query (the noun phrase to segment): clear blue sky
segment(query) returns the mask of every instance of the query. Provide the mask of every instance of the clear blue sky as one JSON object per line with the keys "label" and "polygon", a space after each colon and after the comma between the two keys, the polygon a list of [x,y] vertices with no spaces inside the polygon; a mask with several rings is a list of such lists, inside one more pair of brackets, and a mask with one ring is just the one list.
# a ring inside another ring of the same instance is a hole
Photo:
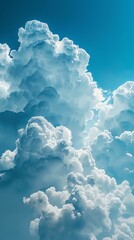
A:
{"label": "clear blue sky", "polygon": [[17,48],[17,32],[19,27],[24,25],[27,20],[37,19],[47,23],[52,31],[59,34],[62,37],[66,36],[72,39],[77,44],[88,52],[91,56],[89,69],[92,73],[94,78],[102,88],[113,90],[122,83],[128,80],[134,80],[134,0],[57,0],[11,0],[0,0],[0,42],[7,42],[11,48]]}

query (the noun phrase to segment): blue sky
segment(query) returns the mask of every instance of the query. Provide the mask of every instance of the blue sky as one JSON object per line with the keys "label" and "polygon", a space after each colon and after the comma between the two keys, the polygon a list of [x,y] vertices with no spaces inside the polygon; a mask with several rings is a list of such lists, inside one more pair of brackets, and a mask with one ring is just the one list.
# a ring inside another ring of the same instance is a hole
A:
{"label": "blue sky", "polygon": [[[133,60],[134,50],[133,44],[134,32],[133,1],[74,1],[40,1],[5,1],[1,3],[0,14],[0,41],[7,44],[0,44],[0,197],[0,211],[1,215],[0,224],[0,239],[9,240],[63,240],[96,240],[117,239],[134,240],[134,106]],[[92,57],[88,67],[89,57],[88,52]],[[8,45],[15,50],[11,52]],[[94,82],[89,71],[93,73]],[[104,89],[110,89],[107,93]]]}
{"label": "blue sky", "polygon": [[53,32],[58,33],[60,37],[66,36],[73,40],[76,44],[85,49],[90,54],[91,58],[89,69],[92,72],[94,79],[100,84],[98,85],[106,89],[114,89],[122,83],[128,80],[133,80],[134,72],[133,68],[134,44],[133,45],[134,39],[134,0],[114,0],[110,1],[104,0],[82,0],[63,0],[38,0],[8,1],[1,1],[0,16],[0,42],[7,42],[11,48],[17,48],[17,32],[19,27],[24,25],[27,20],[37,19],[48,23],[50,28]]}

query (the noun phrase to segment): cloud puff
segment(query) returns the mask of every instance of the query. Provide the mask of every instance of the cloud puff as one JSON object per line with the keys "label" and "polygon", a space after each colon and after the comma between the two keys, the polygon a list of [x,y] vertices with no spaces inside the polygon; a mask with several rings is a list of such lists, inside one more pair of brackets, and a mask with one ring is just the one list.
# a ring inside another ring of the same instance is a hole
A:
{"label": "cloud puff", "polygon": [[[93,182],[89,176],[85,177],[81,174],[69,173],[67,181],[67,185],[63,191],[56,191],[54,187],[47,189],[45,193],[40,191],[32,194],[29,198],[24,198],[24,203],[29,205],[36,210],[37,218],[31,221],[30,228],[32,234],[38,234],[40,240],[49,239],[61,239],[64,237],[66,240],[71,239],[84,240],[93,239],[91,240],[98,239],[98,240],[105,239],[118,239],[122,236],[127,237],[124,239],[128,239],[132,240],[134,236],[133,233],[134,225],[129,224],[125,222],[125,219],[121,222],[121,217],[126,214],[128,214],[128,220],[131,214],[128,209],[129,205],[126,201],[127,198],[132,197],[128,184],[124,182],[120,185],[117,185],[115,181],[107,177],[103,171],[98,171],[98,175],[96,170],[94,176],[94,170],[92,173],[92,179],[94,178],[95,182]],[[103,181],[106,181],[107,185],[107,189],[102,190],[102,186],[104,189]],[[99,173],[101,175],[100,179]]]}
{"label": "cloud puff", "polygon": [[134,82],[126,82],[118,88],[112,93],[110,98],[102,104],[100,110],[98,114],[98,118],[96,118],[96,122],[90,130],[86,140],[86,145],[88,144],[91,149],[94,158],[97,164],[97,166],[105,169],[107,173],[116,178],[117,182],[127,179],[130,183],[133,188],[134,162],[134,152],[133,150],[134,146],[133,135],[134,125],[133,121],[134,117],[134,106],[133,102],[134,96]]}
{"label": "cloud puff", "polygon": [[[3,214],[3,223],[8,222],[8,231],[0,234],[1,238],[3,235],[8,238],[9,234],[14,237],[17,236],[19,237],[19,233],[16,227],[22,232],[21,226],[24,230],[20,239],[31,239],[28,235],[28,224],[33,217],[33,213],[22,205],[22,197],[28,195],[40,189],[45,189],[50,186],[54,186],[61,191],[66,183],[67,174],[72,171],[74,172],[85,173],[92,169],[95,163],[89,151],[79,150],[75,150],[71,145],[71,134],[70,130],[62,126],[55,127],[45,119],[42,117],[32,117],[29,121],[25,129],[21,129],[19,132],[19,138],[16,143],[16,149],[13,151],[6,151],[2,156],[0,160],[1,173],[0,192],[2,196],[0,209]],[[13,213],[6,206],[12,206]],[[8,217],[8,214],[13,215],[13,219]],[[18,205],[18,212],[14,211]],[[12,196],[9,200],[9,193]],[[16,226],[16,221],[19,224]],[[19,218],[21,215],[21,221]]]}
{"label": "cloud puff", "polygon": [[[95,109],[103,99],[102,92],[97,86],[96,82],[93,81],[91,73],[87,72],[87,67],[89,59],[89,55],[84,50],[80,48],[67,38],[59,39],[59,36],[54,34],[49,30],[48,25],[35,20],[33,21],[27,22],[25,28],[20,28],[18,33],[20,45],[18,51],[11,51],[9,56],[9,49],[7,45],[2,45],[3,53],[3,61],[6,66],[4,69],[5,83],[10,86],[8,90],[8,97],[1,106],[1,111],[7,110],[11,110],[16,112],[23,111],[27,112],[30,116],[41,115],[43,116],[55,125],[65,125],[71,129],[74,139],[74,143],[80,141],[80,135],[84,130],[86,122],[93,118],[93,109]],[[5,86],[5,92],[6,90],[6,85]]]}
{"label": "cloud puff", "polygon": [[[42,117],[32,117],[29,121],[25,129],[19,130],[20,137],[16,144],[16,148],[14,152],[4,152],[2,164],[5,159],[5,173],[1,178],[2,187],[6,182],[10,187],[11,181],[15,189],[21,190],[21,195],[25,196],[33,192],[30,197],[24,198],[24,203],[29,204],[37,211],[37,218],[31,221],[30,228],[30,232],[39,235],[39,239],[60,239],[64,236],[66,240],[75,238],[84,240],[89,239],[102,239],[105,237],[112,237],[117,234],[116,230],[122,228],[123,223],[129,231],[126,234],[124,229],[123,233],[129,238],[133,240],[133,223],[132,227],[128,220],[133,217],[131,207],[134,200],[130,188],[127,182],[123,182],[119,186],[114,179],[105,174],[104,170],[98,169],[88,149],[81,149],[77,150],[72,147],[70,130],[62,126],[55,127]],[[28,216],[34,217],[33,213]],[[22,214],[22,217],[28,217]],[[42,190],[37,192],[37,189]],[[8,155],[8,162],[6,159]],[[11,166],[11,170],[6,170],[10,168]],[[20,200],[20,205],[22,204]]]}
{"label": "cloud puff", "polygon": [[100,111],[97,124],[99,128],[104,130],[106,129],[112,132],[113,135],[120,135],[122,132],[127,131],[133,131],[134,127],[133,121],[134,115],[134,105],[133,101],[134,95],[134,82],[130,81],[132,82],[127,82],[122,85],[114,91],[113,92],[110,101],[106,104],[104,104]]}
{"label": "cloud puff", "polygon": [[[26,128],[19,131],[20,138],[16,141],[16,149],[12,152],[7,150],[2,156],[0,162],[1,170],[9,170],[3,178],[9,177],[11,174],[11,179],[14,172],[21,176],[23,181],[28,179],[28,185],[31,181],[31,187],[41,188],[45,185],[46,187],[54,184],[56,187],[60,187],[64,185],[66,180],[66,176],[70,171],[83,173],[81,172],[88,171],[89,165],[92,169],[95,163],[92,157],[90,152],[85,150],[75,150],[72,146],[71,138],[71,134],[70,130],[65,127],[61,126],[56,127],[56,128],[43,117],[32,117],[28,122]],[[13,167],[15,168],[10,171]],[[32,179],[32,181],[29,180]]]}
{"label": "cloud puff", "polygon": [[91,147],[92,154],[96,162],[97,166],[105,169],[107,173],[114,177],[120,182],[126,179],[130,182],[131,186],[133,186],[134,168],[134,132],[128,131],[123,132],[120,136],[112,136],[110,132],[105,130],[105,131],[100,133],[92,142]]}
{"label": "cloud puff", "polygon": [[85,143],[86,145],[92,142],[95,137],[100,133],[106,130],[107,131],[111,132],[111,133],[114,137],[117,136],[121,135],[124,131],[133,131],[134,129],[134,125],[133,121],[134,115],[134,107],[133,103],[134,93],[134,82],[130,81],[126,82],[111,93],[106,92],[107,97],[106,97],[105,101],[101,102],[99,110],[96,115],[91,126],[89,126],[88,133],[86,137],[85,135]]}
{"label": "cloud puff", "polygon": [[10,152],[12,151],[8,150],[6,152],[2,154],[2,156],[0,160],[0,171],[5,170],[7,170],[13,168],[14,166],[13,159],[14,161],[15,152]]}

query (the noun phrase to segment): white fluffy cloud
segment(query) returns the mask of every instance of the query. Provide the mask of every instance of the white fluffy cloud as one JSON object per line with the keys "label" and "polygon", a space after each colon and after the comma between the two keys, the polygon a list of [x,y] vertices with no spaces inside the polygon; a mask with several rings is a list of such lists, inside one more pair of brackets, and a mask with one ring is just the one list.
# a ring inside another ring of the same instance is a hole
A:
{"label": "white fluffy cloud", "polygon": [[[105,237],[113,237],[117,235],[117,230],[124,228],[121,226],[126,226],[122,232],[129,239],[133,240],[133,230],[134,226],[129,222],[132,217],[132,205],[134,202],[134,198],[131,192],[128,182],[124,182],[117,186],[116,179],[108,177],[103,170],[97,168],[89,150],[76,149],[72,147],[70,131],[66,128],[61,126],[55,128],[52,124],[42,117],[32,117],[29,121],[25,129],[20,131],[20,137],[17,142],[14,157],[11,161],[6,162],[9,166],[5,165],[5,169],[9,168],[11,164],[14,164],[14,168],[6,172],[1,178],[1,184],[12,182],[14,187],[22,191],[24,196],[34,192],[30,197],[24,198],[24,203],[29,204],[36,210],[37,217],[31,221],[30,228],[30,232],[38,235],[40,240],[59,239],[65,238],[66,240],[75,238],[83,240],[90,239],[102,239]],[[3,156],[3,162],[6,158],[6,152]],[[31,218],[33,218],[33,214],[30,214]],[[37,189],[42,191],[35,192]],[[128,230],[126,233],[126,227]]]}
{"label": "white fluffy cloud", "polygon": [[[87,70],[89,55],[67,38],[60,40],[58,35],[53,34],[49,29],[48,25],[35,20],[26,23],[25,29],[21,27],[18,34],[20,45],[18,50],[11,51],[6,44],[0,44],[0,128],[1,132],[0,141],[1,148],[0,169],[0,192],[1,196],[0,212],[2,212],[2,230],[0,234],[0,238],[10,239],[41,240],[48,240],[52,239],[59,240],[63,239],[68,240],[72,239],[81,240],[134,240],[134,197],[131,191],[133,190],[134,156],[134,82],[127,82],[111,93],[111,97],[104,101],[103,92],[93,80],[91,74]],[[32,236],[28,236],[28,226],[29,222]],[[8,228],[7,232],[4,230],[5,222]],[[14,142],[17,138],[16,147]],[[29,205],[33,208],[30,211]]]}
{"label": "white fluffy cloud", "polygon": [[10,87],[8,92],[9,96],[1,106],[1,111],[10,110],[18,112],[23,110],[32,116],[37,115],[42,115],[55,125],[63,124],[71,129],[74,139],[74,143],[80,141],[80,135],[84,130],[86,122],[93,118],[93,109],[95,109],[103,99],[102,92],[97,86],[96,82],[92,78],[91,73],[87,72],[87,67],[89,59],[89,55],[84,50],[80,48],[67,38],[60,40],[58,35],[55,35],[51,32],[46,24],[36,21],[31,21],[26,23],[25,28],[20,28],[18,33],[20,45],[18,51],[12,51],[9,56],[9,49],[6,45],[2,46],[3,54],[2,62],[6,65],[3,75],[7,85],[9,84]]}
{"label": "white fluffy cloud", "polygon": [[[50,123],[43,117],[32,117],[28,122],[26,128],[19,131],[20,138],[16,141],[16,149],[12,152],[7,150],[2,156],[0,162],[1,170],[9,170],[6,175],[10,175],[10,171],[14,166],[14,171],[19,173],[23,175],[23,180],[29,177],[28,183],[37,188],[46,187],[54,184],[54,186],[59,187],[64,186],[66,180],[66,176],[70,171],[83,173],[84,172],[88,172],[89,166],[92,168],[95,163],[92,157],[90,152],[87,150],[76,150],[72,147],[71,138],[71,134],[70,130],[62,126],[55,127]],[[7,178],[4,174],[3,179]],[[30,178],[33,180],[30,183]]]}
{"label": "white fluffy cloud", "polygon": [[12,151],[8,150],[2,154],[0,161],[0,171],[4,170],[8,170],[9,169],[14,168],[14,161],[13,163],[14,160],[15,152],[10,152]]}
{"label": "white fluffy cloud", "polygon": [[107,130],[111,131],[114,136],[116,135],[120,135],[122,132],[127,131],[133,131],[134,129],[134,125],[133,121],[134,117],[134,100],[133,102],[134,96],[134,82],[130,81],[132,82],[127,82],[122,85],[114,91],[113,92],[110,100],[107,104],[103,104],[103,105],[99,114],[97,126],[102,130]]}
{"label": "white fluffy cloud", "polygon": [[[28,198],[24,198],[24,203],[29,205],[36,210],[38,218],[31,221],[30,228],[32,234],[38,234],[40,240],[49,239],[62,239],[63,237],[67,240],[69,239],[86,240],[90,239],[91,240],[98,239],[96,240],[107,239],[122,239],[119,237],[123,236],[127,239],[133,240],[134,234],[133,235],[134,225],[128,224],[127,220],[130,218],[131,214],[128,209],[129,205],[127,202],[127,198],[131,197],[134,204],[134,199],[131,194],[130,189],[126,181],[120,185],[117,185],[114,179],[107,177],[103,171],[101,171],[96,169],[92,171],[92,182],[90,176],[84,176],[78,173],[69,173],[67,181],[67,185],[63,191],[56,191],[54,187],[47,189],[45,193],[40,191],[33,194]],[[126,214],[127,218],[122,219],[120,218]],[[106,187],[104,184],[105,181]]]}
{"label": "white fluffy cloud", "polygon": [[87,142],[90,142],[90,146],[92,151],[93,156],[95,159],[98,166],[105,169],[107,172],[109,174],[117,179],[117,181],[121,181],[127,179],[133,187],[134,169],[134,134],[133,129],[134,131],[134,125],[133,121],[134,117],[134,101],[133,103],[134,95],[134,82],[127,82],[122,85],[112,93],[112,96],[109,102],[102,104],[102,107],[98,115],[97,121],[92,129],[90,129],[90,133]]}
{"label": "white fluffy cloud", "polygon": [[91,148],[92,154],[96,162],[97,166],[105,169],[107,173],[114,177],[120,182],[123,180],[127,179],[131,185],[133,187],[134,187],[133,183],[134,175],[134,132],[128,131],[123,132],[120,136],[115,136],[114,138],[110,132],[105,130],[105,131],[100,133],[92,142],[91,144]]}

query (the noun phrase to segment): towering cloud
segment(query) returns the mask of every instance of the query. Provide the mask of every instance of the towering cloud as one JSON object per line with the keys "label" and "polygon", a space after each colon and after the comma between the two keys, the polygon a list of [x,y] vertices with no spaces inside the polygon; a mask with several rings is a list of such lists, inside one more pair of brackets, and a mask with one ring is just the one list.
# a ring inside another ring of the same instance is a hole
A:
{"label": "towering cloud", "polygon": [[[4,101],[2,97],[1,111],[7,110],[16,111],[14,112],[24,111],[31,116],[41,115],[43,116],[55,125],[63,124],[71,129],[74,139],[74,143],[79,144],[81,134],[84,130],[86,122],[87,122],[93,118],[93,111],[99,104],[103,98],[101,90],[97,86],[96,82],[93,81],[91,73],[87,72],[87,67],[89,59],[89,55],[84,50],[73,44],[73,42],[67,38],[60,40],[58,35],[53,35],[46,24],[36,21],[30,21],[32,22],[27,22],[25,28],[20,28],[18,33],[20,45],[18,51],[9,51],[8,45],[1,46],[3,52],[2,63],[4,70],[2,71],[5,81],[2,86],[3,95],[7,95],[9,97]],[[8,93],[5,92],[8,87]]]}
{"label": "towering cloud", "polygon": [[[20,45],[18,50],[11,51],[6,44],[0,46],[0,128],[1,132],[0,141],[1,148],[0,169],[0,192],[1,196],[0,209],[2,215],[0,239],[38,240],[59,240],[63,239],[68,240],[72,239],[81,240],[134,240],[134,205],[133,186],[134,164],[134,126],[133,122],[134,112],[134,82],[127,82],[114,91],[109,98],[105,99],[103,92],[93,80],[91,74],[87,70],[89,55],[67,38],[60,40],[58,35],[53,34],[46,24],[34,20],[26,23],[25,28],[20,28],[18,33]],[[8,229],[4,231],[6,223]],[[29,224],[31,234],[29,236]]]}

